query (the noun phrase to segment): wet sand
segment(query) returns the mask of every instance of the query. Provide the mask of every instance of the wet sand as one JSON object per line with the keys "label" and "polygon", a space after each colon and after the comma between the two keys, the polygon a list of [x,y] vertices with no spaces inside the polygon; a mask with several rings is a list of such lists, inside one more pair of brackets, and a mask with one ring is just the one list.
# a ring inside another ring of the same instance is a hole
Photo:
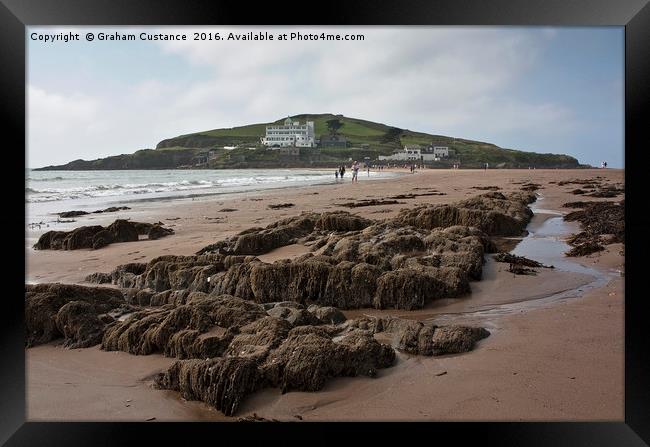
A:
{"label": "wet sand", "polygon": [[[380,371],[378,378],[339,378],[331,381],[318,393],[293,392],[282,395],[278,390],[265,390],[247,398],[237,416],[253,413],[270,418],[297,420],[296,414],[307,420],[379,420],[390,419],[445,420],[623,420],[623,289],[621,245],[616,243],[601,253],[573,260],[590,270],[565,271],[541,269],[536,276],[516,276],[506,272],[507,265],[487,260],[482,281],[472,283],[472,294],[460,299],[438,301],[419,311],[386,311],[382,313],[436,321],[485,325],[492,333],[472,353],[432,358],[401,355],[395,367]],[[115,215],[81,217],[69,227],[91,224],[108,224],[118,217],[150,222],[162,221],[176,230],[175,235],[155,241],[114,244],[97,251],[34,251],[27,247],[27,280],[38,282],[82,282],[87,273],[109,271],[119,264],[134,261],[144,262],[163,254],[191,254],[206,245],[249,227],[266,225],[278,219],[305,211],[347,210],[375,220],[394,216],[400,208],[426,203],[446,203],[482,193],[473,186],[500,186],[503,191],[518,190],[523,182],[541,183],[539,211],[528,229],[533,233],[556,218],[563,202],[582,200],[609,200],[572,195],[575,185],[559,186],[548,182],[603,176],[614,182],[623,182],[622,170],[584,170],[450,171],[428,170],[392,179],[322,186],[168,203],[155,201]],[[183,402],[176,393],[151,389],[149,377],[173,361],[160,356],[141,357],[100,351],[97,347],[84,350],[70,350],[48,345],[27,350],[28,416],[29,420],[143,420],[154,416],[158,420],[232,420],[198,402]],[[401,204],[347,209],[335,204],[407,193],[427,193],[431,188],[446,193],[398,200]],[[266,261],[302,255],[307,248],[294,244],[259,257]],[[141,402],[137,409],[124,406],[130,392]],[[293,203],[293,208],[270,210],[268,204]],[[380,313],[372,309],[345,312],[349,315]],[[27,246],[33,244],[40,233],[30,231]],[[239,210],[228,214],[217,211],[226,207]],[[594,283],[592,268],[599,273],[600,282]],[[69,383],[80,383],[71,394]]]}
{"label": "wet sand", "polygon": [[183,401],[176,392],[153,389],[153,376],[167,368],[175,360],[161,355],[135,356],[119,351],[109,352],[101,351],[98,346],[86,349],[66,349],[54,342],[28,349],[26,355],[28,382],[27,391],[27,419],[31,421],[146,421],[152,418],[156,421],[193,420],[199,421],[228,419],[219,412],[200,402]]}

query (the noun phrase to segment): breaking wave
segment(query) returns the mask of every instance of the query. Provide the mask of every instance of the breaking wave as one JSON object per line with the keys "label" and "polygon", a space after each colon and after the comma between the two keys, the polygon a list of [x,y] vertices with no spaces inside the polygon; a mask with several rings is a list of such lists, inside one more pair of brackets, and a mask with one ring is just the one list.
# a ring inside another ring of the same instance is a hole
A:
{"label": "breaking wave", "polygon": [[[256,186],[271,187],[295,184],[312,184],[330,178],[329,173],[315,171],[282,173],[271,172],[265,173],[243,171],[227,176],[222,173],[208,174],[216,178],[172,179],[185,175],[176,171],[164,173],[158,172],[139,174],[140,178],[134,179],[134,175],[130,176],[122,173],[111,175],[104,170],[94,174],[86,171],[77,178],[60,176],[39,178],[27,177],[26,200],[32,203],[60,201],[75,199],[151,195],[155,197],[169,193],[192,191],[208,193],[214,191],[234,192]],[[119,175],[125,177],[123,181],[118,180]],[[144,181],[148,177],[155,177],[150,181]],[[170,181],[160,181],[164,179],[170,178]]]}

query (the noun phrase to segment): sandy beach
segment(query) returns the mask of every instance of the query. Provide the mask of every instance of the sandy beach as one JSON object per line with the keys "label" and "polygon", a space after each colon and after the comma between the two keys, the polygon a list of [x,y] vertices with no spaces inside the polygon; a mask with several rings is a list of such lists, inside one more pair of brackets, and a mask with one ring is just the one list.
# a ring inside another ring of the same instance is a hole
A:
{"label": "sandy beach", "polygon": [[[472,293],[465,297],[438,300],[414,311],[365,309],[343,311],[348,318],[365,315],[389,315],[436,322],[485,326],[491,334],[468,353],[435,357],[416,356],[398,352],[395,366],[378,371],[377,377],[334,378],[320,392],[282,392],[278,389],[266,389],[248,396],[234,417],[229,417],[201,402],[184,400],[176,392],[153,389],[153,376],[168,367],[174,360],[158,354],[143,356],[101,351],[98,346],[84,349],[66,349],[57,341],[27,349],[27,420],[233,421],[254,413],[264,418],[284,420],[444,420],[448,421],[563,420],[624,420],[624,266],[623,245],[615,242],[599,253],[568,259],[557,258],[556,269],[542,269],[535,275],[514,275],[487,255],[482,280],[471,282]],[[68,230],[83,225],[107,225],[119,217],[141,222],[162,222],[176,233],[160,239],[111,244],[98,250],[35,250],[31,247],[45,230],[29,230],[26,242],[28,283],[57,282],[88,285],[83,278],[94,272],[111,272],[117,265],[133,262],[146,262],[160,255],[193,255],[201,248],[252,227],[263,227],[280,219],[309,211],[318,212],[344,210],[375,221],[396,216],[400,209],[418,205],[450,203],[484,193],[486,187],[497,187],[502,192],[519,191],[524,183],[539,183],[538,200],[532,205],[535,215],[527,231],[542,236],[560,224],[562,214],[572,211],[561,204],[579,200],[622,200],[580,197],[571,193],[575,185],[557,185],[562,181],[600,177],[609,183],[624,183],[623,170],[426,170],[384,179],[369,181],[362,174],[357,184],[350,183],[350,178],[329,184],[171,201],[143,202],[126,211],[77,217]],[[309,252],[309,247],[293,243],[257,257],[264,262],[295,258]],[[348,208],[340,204],[372,199],[398,201],[394,204]],[[579,231],[577,223],[567,222],[559,228],[568,236]],[[525,256],[535,259],[535,244]],[[522,238],[511,238],[508,242],[514,246]],[[269,205],[292,204],[277,210]]]}

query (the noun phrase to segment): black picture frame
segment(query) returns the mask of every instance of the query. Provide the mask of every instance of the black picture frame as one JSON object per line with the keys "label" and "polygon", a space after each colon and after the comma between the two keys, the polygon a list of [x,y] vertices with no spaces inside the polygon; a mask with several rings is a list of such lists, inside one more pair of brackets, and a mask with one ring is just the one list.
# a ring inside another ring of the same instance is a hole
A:
{"label": "black picture frame", "polygon": [[[253,3],[231,1],[125,0],[0,0],[0,88],[2,92],[2,125],[14,144],[3,149],[6,172],[25,170],[25,160],[18,148],[25,147],[25,77],[26,25],[217,25],[222,24],[385,25],[625,26],[625,164],[626,200],[634,206],[626,208],[627,243],[625,257],[625,422],[555,423],[453,423],[411,424],[404,428],[413,442],[458,442],[470,437],[489,444],[526,446],[549,445],[564,446],[647,445],[650,441],[650,358],[645,336],[645,296],[641,287],[648,242],[641,232],[650,228],[649,219],[637,208],[643,204],[645,135],[648,119],[650,79],[650,7],[647,0],[541,0],[527,1],[505,0],[384,1],[331,1],[314,8],[304,3],[284,2]],[[182,423],[162,424],[108,423],[38,423],[25,421],[24,328],[24,283],[19,279],[25,264],[7,277],[11,286],[3,295],[0,353],[0,442],[10,445],[122,445],[162,439],[186,443],[195,442],[203,435],[217,442],[233,437],[238,443],[252,436],[276,436],[279,441],[315,444],[342,442],[341,430],[357,429],[366,437],[386,438],[401,428],[391,424],[244,424]],[[7,231],[25,231],[25,222],[13,217],[3,224]],[[17,209],[26,206],[15,190],[6,196]],[[18,237],[9,237],[4,241],[17,251],[25,249]],[[454,441],[442,441],[449,434]]]}

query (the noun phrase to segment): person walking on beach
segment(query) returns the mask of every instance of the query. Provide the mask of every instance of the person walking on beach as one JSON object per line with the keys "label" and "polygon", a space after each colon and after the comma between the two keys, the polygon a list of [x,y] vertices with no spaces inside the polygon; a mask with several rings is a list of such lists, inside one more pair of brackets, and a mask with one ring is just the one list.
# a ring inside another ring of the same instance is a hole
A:
{"label": "person walking on beach", "polygon": [[335,171],[335,175],[336,181],[338,181],[339,175],[339,169],[338,167]]}
{"label": "person walking on beach", "polygon": [[358,183],[358,172],[360,167],[358,161],[355,160],[351,168],[352,168],[353,173],[352,176],[352,181],[353,183],[356,182]]}
{"label": "person walking on beach", "polygon": [[345,167],[343,166],[340,167],[340,172],[339,172],[341,179],[343,179],[345,172]]}
{"label": "person walking on beach", "polygon": [[370,167],[368,164],[367,169],[367,174],[369,178],[370,175]]}

